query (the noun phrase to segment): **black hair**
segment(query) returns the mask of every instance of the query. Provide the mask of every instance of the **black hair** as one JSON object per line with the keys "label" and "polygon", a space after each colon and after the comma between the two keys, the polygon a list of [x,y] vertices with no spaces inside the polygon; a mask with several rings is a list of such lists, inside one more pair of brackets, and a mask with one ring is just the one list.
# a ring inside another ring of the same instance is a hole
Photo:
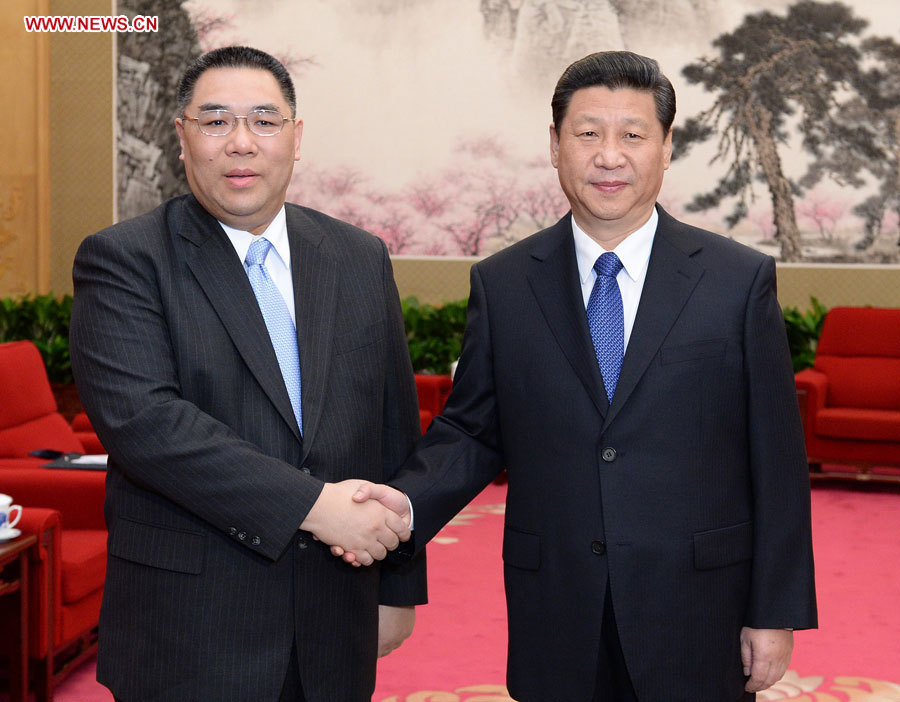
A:
{"label": "black hair", "polygon": [[260,50],[244,46],[228,46],[211,51],[194,60],[185,71],[179,83],[177,94],[178,115],[183,115],[184,110],[191,101],[196,83],[205,71],[216,68],[252,68],[268,71],[277,80],[283,96],[291,109],[291,119],[296,115],[296,97],[293,83],[289,73],[282,63],[269,54]]}
{"label": "black hair", "polygon": [[553,124],[559,129],[565,117],[574,92],[582,88],[601,86],[614,90],[624,88],[652,92],[658,120],[662,126],[664,134],[668,134],[674,120],[676,105],[674,88],[669,80],[661,71],[656,60],[626,51],[606,51],[591,54],[571,64],[564,72],[557,83],[551,102]]}

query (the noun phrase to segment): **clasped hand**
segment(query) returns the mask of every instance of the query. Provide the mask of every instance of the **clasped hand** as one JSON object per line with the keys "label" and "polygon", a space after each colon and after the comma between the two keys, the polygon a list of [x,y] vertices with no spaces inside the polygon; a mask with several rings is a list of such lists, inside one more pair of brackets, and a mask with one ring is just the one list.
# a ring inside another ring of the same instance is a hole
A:
{"label": "clasped hand", "polygon": [[362,480],[346,480],[339,483],[327,483],[300,528],[310,532],[318,539],[331,547],[335,555],[349,554],[353,557],[344,559],[356,565],[370,565],[376,560],[384,560],[388,551],[395,549],[410,538],[410,515],[405,496],[394,490],[402,499],[402,505],[396,500],[387,506],[387,501],[370,500],[360,501],[358,495],[367,491],[372,484]]}

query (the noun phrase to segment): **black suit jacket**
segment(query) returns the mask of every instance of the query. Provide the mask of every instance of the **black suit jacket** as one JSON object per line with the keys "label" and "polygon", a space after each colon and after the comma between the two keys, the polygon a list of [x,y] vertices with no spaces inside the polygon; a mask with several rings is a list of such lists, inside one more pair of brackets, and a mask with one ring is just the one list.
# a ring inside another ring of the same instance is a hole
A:
{"label": "black suit jacket", "polygon": [[325,546],[297,530],[326,482],[358,477],[376,480],[390,478],[409,453],[419,433],[415,391],[398,297],[387,252],[381,240],[312,210],[286,205],[302,376],[303,432],[301,437],[262,315],[242,264],[220,226],[191,195],[170,200],[147,215],[116,225],[84,240],[75,259],[71,340],[73,369],[83,403],[109,455],[106,513],[109,532],[109,561],[101,616],[98,679],[125,700],[277,700],[295,638],[306,699],[313,701],[368,700],[374,687],[378,604],[406,605],[425,601],[424,559],[406,565],[355,569],[332,557]]}
{"label": "black suit jacket", "polygon": [[509,622],[508,686],[513,697],[525,701],[592,699],[605,591],[608,583],[625,658],[639,700],[728,700],[740,698],[744,683],[738,642],[741,626],[810,628],[816,624],[807,465],[782,314],[776,299],[774,260],[725,238],[679,223],[661,211],[641,299],[612,406],[608,404],[590,338],[578,277],[570,217],[476,265],[472,271],[468,326],[450,400],[394,483],[408,494],[415,510],[415,542],[421,546],[505,466],[509,476],[503,551]]}

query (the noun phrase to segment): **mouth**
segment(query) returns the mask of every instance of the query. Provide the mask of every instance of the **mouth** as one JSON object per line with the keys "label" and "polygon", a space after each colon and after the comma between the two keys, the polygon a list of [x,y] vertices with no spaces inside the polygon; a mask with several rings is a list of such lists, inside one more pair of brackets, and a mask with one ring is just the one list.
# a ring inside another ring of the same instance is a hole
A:
{"label": "mouth", "polygon": [[240,188],[248,187],[256,182],[260,175],[251,169],[233,169],[224,175],[231,187]]}
{"label": "mouth", "polygon": [[626,181],[602,181],[598,182],[592,182],[591,186],[602,193],[608,194],[617,193],[629,185]]}

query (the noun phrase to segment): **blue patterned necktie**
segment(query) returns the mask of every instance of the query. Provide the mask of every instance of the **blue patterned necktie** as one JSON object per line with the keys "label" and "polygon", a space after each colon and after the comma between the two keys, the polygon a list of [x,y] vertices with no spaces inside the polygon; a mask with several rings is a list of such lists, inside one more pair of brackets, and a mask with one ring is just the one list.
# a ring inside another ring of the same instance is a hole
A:
{"label": "blue patterned necktie", "polygon": [[618,381],[624,354],[624,320],[622,299],[616,276],[623,266],[616,254],[607,251],[599,257],[593,266],[597,276],[591,293],[586,311],[593,344],[609,402],[611,403]]}
{"label": "blue patterned necktie", "polygon": [[270,336],[295,416],[302,433],[301,389],[301,377],[296,328],[283,297],[265,267],[265,260],[273,244],[263,237],[252,242],[245,258],[245,265],[247,272]]}

